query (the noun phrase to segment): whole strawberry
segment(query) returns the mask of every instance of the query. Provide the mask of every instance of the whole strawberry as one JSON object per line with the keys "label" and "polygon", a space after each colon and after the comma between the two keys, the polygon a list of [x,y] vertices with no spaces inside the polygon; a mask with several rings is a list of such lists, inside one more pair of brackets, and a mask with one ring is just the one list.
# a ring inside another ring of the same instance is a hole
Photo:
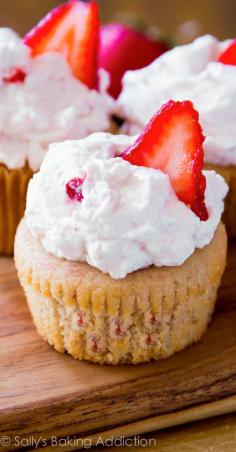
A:
{"label": "whole strawberry", "polygon": [[101,27],[100,38],[100,49],[99,66],[107,70],[110,74],[111,82],[109,90],[110,94],[115,98],[117,98],[121,90],[121,81],[124,74],[127,70],[132,70],[139,69],[146,66],[166,51],[168,50],[168,46],[164,41],[151,39],[143,33],[118,23],[110,23]]}

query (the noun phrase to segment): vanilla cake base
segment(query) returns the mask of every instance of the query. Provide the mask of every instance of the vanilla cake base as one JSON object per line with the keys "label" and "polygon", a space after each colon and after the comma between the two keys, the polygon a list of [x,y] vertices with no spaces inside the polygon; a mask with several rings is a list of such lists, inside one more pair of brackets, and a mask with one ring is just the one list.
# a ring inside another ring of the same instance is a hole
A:
{"label": "vanilla cake base", "polygon": [[218,289],[226,263],[227,239],[224,225],[220,224],[210,244],[202,249],[196,251],[182,266],[170,267],[151,267],[134,272],[117,281],[86,263],[60,259],[47,252],[39,241],[32,237],[23,218],[18,228],[15,243],[15,260],[20,281],[24,289],[29,307],[38,333],[59,352],[67,352],[77,359],[109,364],[128,363],[138,363],[165,358],[199,340],[205,331],[214,309]]}

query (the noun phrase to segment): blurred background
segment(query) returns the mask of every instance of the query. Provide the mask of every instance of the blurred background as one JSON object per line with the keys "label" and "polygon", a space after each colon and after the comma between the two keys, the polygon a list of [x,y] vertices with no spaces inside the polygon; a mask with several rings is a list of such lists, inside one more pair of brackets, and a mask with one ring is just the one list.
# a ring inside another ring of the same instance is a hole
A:
{"label": "blurred background", "polygon": [[[222,39],[236,36],[236,0],[146,0],[98,0],[101,8],[101,17],[103,22],[107,22],[112,20],[126,16],[135,16],[137,21],[141,21],[161,29],[164,34],[172,36],[178,42],[188,41],[200,34],[209,33],[213,34]],[[64,1],[54,0],[11,0],[5,1],[1,0],[0,7],[0,26],[8,26],[13,28],[21,34],[23,34],[31,28],[49,9]]]}

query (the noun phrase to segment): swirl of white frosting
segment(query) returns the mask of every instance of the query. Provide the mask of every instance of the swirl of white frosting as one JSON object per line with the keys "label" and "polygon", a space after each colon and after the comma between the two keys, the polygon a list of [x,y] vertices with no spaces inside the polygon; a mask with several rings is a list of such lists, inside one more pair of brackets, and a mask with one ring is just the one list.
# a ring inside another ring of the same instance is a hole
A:
{"label": "swirl of white frosting", "polygon": [[214,37],[207,35],[197,39],[191,44],[177,47],[164,54],[147,67],[136,71],[128,71],[123,78],[123,89],[116,105],[116,112],[126,120],[126,131],[131,134],[136,133],[141,130],[154,113],[165,103],[171,99],[179,101],[188,99],[193,102],[200,115],[200,120],[206,139],[204,145],[206,160],[213,163],[227,166],[236,162],[236,66],[226,65],[216,61],[225,47],[229,45],[229,41],[221,43]]}
{"label": "swirl of white frosting", "polygon": [[[50,52],[31,58],[30,50],[22,41],[19,36],[10,29],[0,28],[0,163],[4,164],[10,169],[24,166],[27,161],[33,170],[38,170],[50,143],[72,139],[82,138],[95,131],[108,130],[110,123],[110,115],[113,103],[112,99],[106,92],[109,81],[108,76],[104,71],[100,71],[100,85],[98,91],[90,89],[73,76],[70,68],[62,54]],[[11,83],[4,81],[16,69],[22,70],[26,75],[25,81],[21,83]]]}
{"label": "swirl of white frosting", "polygon": [[[113,135],[106,133],[95,133],[84,139],[77,141],[69,141],[51,145],[40,170],[30,182],[27,196],[26,221],[31,234],[40,240],[46,250],[57,256],[72,260],[84,261],[115,278],[123,278],[129,273],[153,264],[157,266],[169,266],[180,265],[198,248],[202,248],[210,242],[219,223],[224,206],[223,200],[227,192],[227,186],[222,177],[211,171],[205,171],[206,181],[206,203],[210,219],[202,221],[182,202],[177,198],[167,174],[161,171],[133,165],[119,157],[122,151],[134,141],[134,137]],[[84,179],[82,188],[83,198],[82,203],[72,199],[67,194],[65,186],[68,181],[78,177]]]}

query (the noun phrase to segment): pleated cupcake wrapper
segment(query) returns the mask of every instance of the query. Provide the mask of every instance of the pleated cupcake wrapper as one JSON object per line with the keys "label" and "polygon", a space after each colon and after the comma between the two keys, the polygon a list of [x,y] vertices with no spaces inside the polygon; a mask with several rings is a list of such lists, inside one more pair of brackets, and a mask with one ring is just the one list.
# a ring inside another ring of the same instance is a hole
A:
{"label": "pleated cupcake wrapper", "polygon": [[[168,269],[150,268],[123,280],[115,281],[94,269],[94,279],[91,275],[91,267],[87,266],[90,274],[86,276],[86,264],[73,263],[50,256],[26,231],[24,223],[18,230],[16,242],[16,263],[21,283],[25,291],[34,322],[40,335],[60,352],[68,352],[77,359],[109,364],[146,362],[152,359],[156,360],[167,357],[199,339],[205,331],[214,309],[217,291],[225,265],[226,255],[226,239],[223,225],[219,228],[213,241],[209,246],[196,253],[182,266]],[[63,266],[62,272],[56,269],[56,265]],[[76,277],[76,265],[81,266]],[[32,252],[32,258],[26,256]],[[65,275],[64,280],[60,275]],[[74,283],[78,278],[78,284]]]}
{"label": "pleated cupcake wrapper", "polygon": [[230,239],[236,238],[236,166],[228,166],[226,167],[207,163],[205,169],[214,170],[218,173],[223,176],[229,186],[229,192],[226,198],[225,203],[225,210],[223,216],[223,220],[226,226],[228,234]]}
{"label": "pleated cupcake wrapper", "polygon": [[29,181],[33,174],[31,169],[27,166],[17,169],[9,169],[3,165],[0,165],[0,254],[9,255],[13,253],[14,239],[17,226],[24,213],[25,208],[26,194]]}

